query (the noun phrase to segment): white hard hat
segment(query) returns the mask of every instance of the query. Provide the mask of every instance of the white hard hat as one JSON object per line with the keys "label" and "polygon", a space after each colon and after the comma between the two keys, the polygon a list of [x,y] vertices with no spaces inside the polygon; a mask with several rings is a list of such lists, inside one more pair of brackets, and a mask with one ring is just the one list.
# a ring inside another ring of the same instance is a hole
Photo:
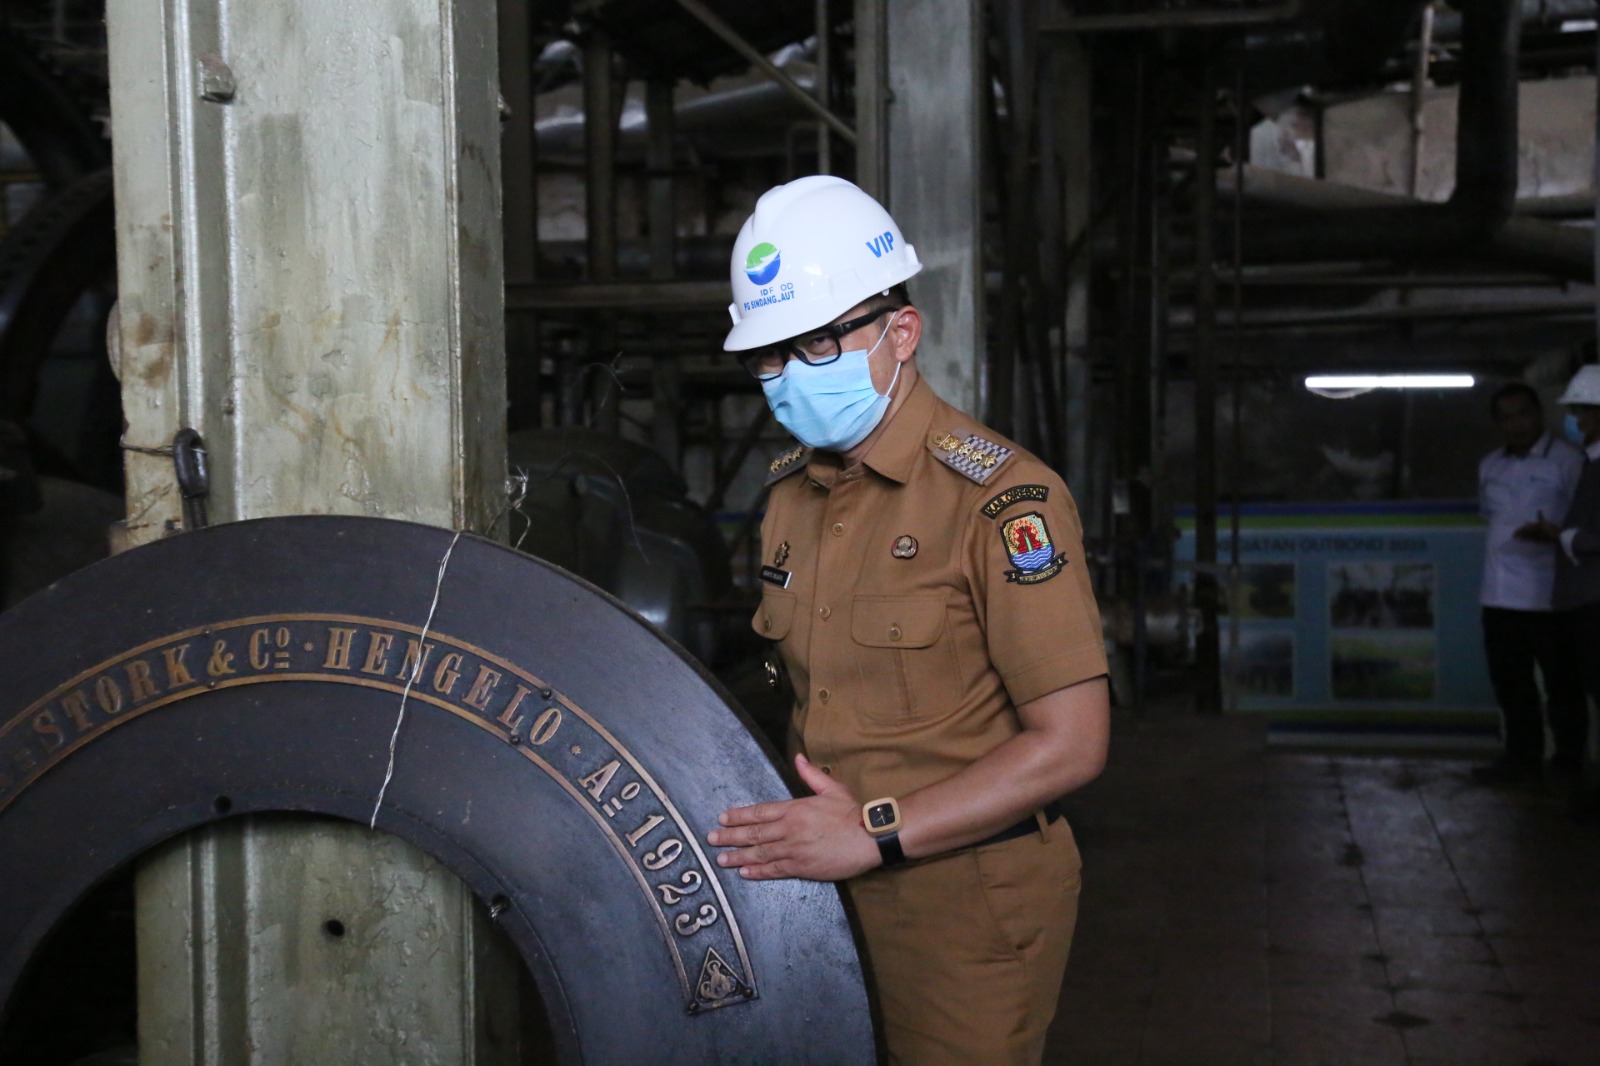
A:
{"label": "white hard hat", "polygon": [[734,324],[724,343],[724,350],[741,351],[775,343],[823,325],[868,298],[910,278],[922,269],[912,246],[905,242],[896,223],[878,202],[855,185],[836,176],[806,176],[763,193],[735,241],[730,268],[733,297],[729,310]]}
{"label": "white hard hat", "polygon": [[1563,405],[1589,405],[1600,406],[1600,365],[1586,365],[1581,367],[1569,382],[1563,394],[1558,398],[1557,403]]}

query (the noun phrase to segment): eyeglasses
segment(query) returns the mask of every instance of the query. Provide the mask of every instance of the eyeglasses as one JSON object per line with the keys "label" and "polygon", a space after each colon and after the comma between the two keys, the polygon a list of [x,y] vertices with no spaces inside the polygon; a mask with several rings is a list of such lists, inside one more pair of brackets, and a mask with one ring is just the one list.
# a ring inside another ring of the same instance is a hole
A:
{"label": "eyeglasses", "polygon": [[760,381],[768,381],[779,377],[791,356],[813,366],[822,366],[836,361],[842,354],[841,341],[843,337],[889,314],[903,309],[904,305],[881,307],[856,318],[828,325],[776,344],[739,353],[738,357],[745,368]]}

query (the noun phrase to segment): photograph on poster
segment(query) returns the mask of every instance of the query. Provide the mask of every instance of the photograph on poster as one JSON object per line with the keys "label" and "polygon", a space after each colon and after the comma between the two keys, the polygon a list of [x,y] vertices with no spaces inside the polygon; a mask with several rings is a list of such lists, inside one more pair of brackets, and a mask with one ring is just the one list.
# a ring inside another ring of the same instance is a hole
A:
{"label": "photograph on poster", "polygon": [[1242,563],[1232,588],[1232,594],[1221,606],[1221,613],[1236,612],[1240,620],[1290,620],[1295,617],[1296,601],[1296,563],[1290,562]]}
{"label": "photograph on poster", "polygon": [[1269,629],[1242,629],[1238,634],[1238,644],[1230,652],[1228,671],[1235,695],[1242,699],[1263,698],[1292,698],[1294,694],[1294,637],[1292,631]]}
{"label": "photograph on poster", "polygon": [[1433,563],[1378,561],[1347,561],[1327,563],[1330,627],[1336,630],[1359,629],[1434,629],[1435,575]]}
{"label": "photograph on poster", "polygon": [[1330,645],[1332,696],[1340,700],[1431,700],[1435,694],[1437,667],[1437,639],[1432,631],[1393,631],[1380,634],[1347,630],[1331,634]]}

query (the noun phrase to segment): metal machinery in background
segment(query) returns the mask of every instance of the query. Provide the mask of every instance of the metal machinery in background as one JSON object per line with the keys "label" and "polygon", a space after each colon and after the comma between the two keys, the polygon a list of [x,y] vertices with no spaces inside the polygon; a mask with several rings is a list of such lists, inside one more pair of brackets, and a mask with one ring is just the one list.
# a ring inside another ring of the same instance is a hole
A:
{"label": "metal machinery in background", "polygon": [[[879,192],[919,244],[970,256],[975,282],[912,286],[938,317],[971,306],[970,363],[935,367],[936,386],[1060,468],[1075,492],[1103,576],[1102,597],[1132,623],[1131,666],[1118,698],[1138,704],[1150,667],[1147,617],[1178,582],[1192,587],[1183,614],[1197,654],[1200,706],[1219,709],[1221,664],[1218,523],[1243,500],[1278,499],[1310,479],[1285,467],[1262,479],[1245,423],[1296,369],[1465,362],[1491,373],[1518,372],[1522,351],[1574,345],[1593,332],[1592,251],[1590,199],[1516,202],[1517,82],[1594,69],[1592,2],[1440,4],[1287,0],[1040,2],[950,5],[918,22],[930,5],[818,4],[808,44],[760,83],[677,99],[680,85],[808,31],[797,5],[782,28],[718,5],[583,3],[536,43],[567,32],[571,43],[542,53],[582,81],[586,243],[540,241],[532,218],[525,283],[511,283],[513,410],[548,423],[638,421],[634,430],[688,470],[710,452],[715,510],[756,492],[737,472],[777,444],[758,404],[734,407],[750,386],[714,354],[724,325],[722,259],[731,231],[684,233],[683,203],[734,219],[760,188],[813,169],[837,169]],[[1412,103],[1408,198],[1249,164],[1250,138],[1290,101],[1314,110],[1409,83]],[[1452,139],[1445,129],[1420,130],[1425,91],[1459,91],[1455,194],[1429,203],[1414,175]],[[915,67],[929,40],[956,41],[946,83],[973,80],[980,113],[969,122],[944,106],[939,78]],[[577,166],[572,119],[538,125],[527,143],[529,176]],[[1196,508],[1201,554],[1193,579],[1173,572],[1173,514],[1184,504]],[[918,194],[971,170],[982,175],[968,216],[956,192],[932,208]],[[1398,399],[1378,431],[1400,451],[1410,447],[1406,401]],[[855,144],[820,107],[853,103]],[[639,111],[623,106],[627,79],[648,83]],[[962,342],[939,337],[924,345],[930,363]],[[961,11],[975,13],[977,49],[967,54]],[[584,372],[623,353],[616,377]],[[1411,492],[1400,460],[1389,494]],[[611,402],[619,381],[635,405]],[[798,99],[809,84],[819,107]]]}
{"label": "metal machinery in background", "polygon": [[617,596],[711,667],[721,666],[727,641],[724,623],[733,592],[731,566],[719,531],[708,514],[688,498],[682,478],[652,448],[580,426],[551,430],[525,430],[510,435],[507,454],[522,501],[510,517],[509,540],[522,550],[555,563]]}
{"label": "metal machinery in background", "polygon": [[[1067,451],[1069,476],[1113,576],[1108,591],[1134,653],[1126,693],[1138,704],[1156,645],[1189,644],[1201,709],[1221,709],[1220,587],[1239,561],[1218,552],[1220,526],[1236,525],[1241,502],[1306,499],[1317,467],[1295,465],[1320,428],[1297,383],[1305,371],[1447,365],[1490,375],[1519,376],[1538,354],[1566,352],[1553,376],[1594,331],[1592,195],[1517,200],[1519,155],[1567,146],[1518,140],[1518,81],[1594,72],[1594,4],[1468,0],[1454,5],[1304,2],[1158,4],[1085,0],[1040,11],[1041,57],[1088,49],[1090,73],[1076,91],[1093,99],[1092,128],[1078,144],[1095,146],[1085,227],[1063,243],[1087,273],[1086,347],[1099,405],[1068,411],[1101,444],[1083,477]],[[1408,138],[1385,140],[1371,155],[1410,180],[1385,193],[1324,171],[1321,115],[1363,97],[1380,98]],[[1411,456],[1418,453],[1409,399],[1397,396],[1366,431],[1395,453],[1384,499],[1411,495]],[[1259,133],[1291,135],[1273,122],[1287,109],[1316,125],[1303,144],[1316,169],[1290,175],[1278,160],[1255,161]],[[1175,572],[1171,552],[1179,507],[1193,506],[1197,557],[1193,571]],[[1069,81],[1047,77],[1040,81],[1041,112],[1058,115],[1070,106]],[[1472,455],[1479,397],[1473,396],[1458,420],[1460,447]],[[1457,104],[1448,129],[1420,118],[1442,93]],[[1422,175],[1442,163],[1455,182],[1423,189]],[[1171,605],[1173,585],[1188,585],[1188,603]],[[1038,275],[1048,280],[1065,272],[1048,264]]]}
{"label": "metal machinery in background", "polygon": [[[113,243],[108,145],[93,117],[102,88],[81,69],[64,67],[33,39],[0,27],[0,121],[12,136],[7,146],[19,156],[8,161],[0,191],[5,207],[0,235],[0,434],[4,439],[4,491],[0,493],[0,605],[10,605],[30,592],[107,554],[105,528],[120,517],[120,414],[115,380],[106,360],[103,317],[110,304]],[[56,344],[65,327],[77,334],[68,344]]]}
{"label": "metal machinery in background", "polygon": [[[1243,430],[1251,393],[1307,364],[1335,368],[1373,359],[1437,362],[1463,350],[1485,370],[1513,368],[1518,350],[1577,344],[1592,328],[1591,250],[1589,202],[1515,202],[1516,82],[1594,69],[1594,2],[1339,3],[1334,0],[1093,0],[942,4],[839,0],[768,7],[692,1],[573,0],[500,6],[510,428],[586,426],[651,444],[734,533],[733,558],[748,553],[762,461],[781,441],[750,385],[721,353],[725,257],[733,228],[760,188],[813,169],[845,173],[885,198],[922,246],[945,248],[960,265],[933,264],[916,291],[943,319],[970,314],[924,352],[940,388],[1059,467],[1078,496],[1093,550],[1109,566],[1102,595],[1134,606],[1170,586],[1171,513],[1189,503],[1211,531],[1222,499],[1276,498],[1277,487],[1254,484]],[[1246,162],[1252,131],[1294,98],[1311,111],[1400,84],[1412,86],[1411,193],[1427,146],[1450,138],[1419,123],[1425,89],[1461,87],[1460,184],[1447,203],[1408,202],[1315,175],[1298,177]],[[1202,678],[1215,678],[1212,532],[1201,537]],[[581,236],[554,237],[545,231],[562,195],[580,196]],[[1409,417],[1400,400],[1382,432],[1404,445]],[[51,0],[33,0],[36,27],[48,27]],[[571,113],[542,114],[565,91]],[[1408,491],[1399,461],[1392,492]],[[946,188],[970,172],[972,191]]]}

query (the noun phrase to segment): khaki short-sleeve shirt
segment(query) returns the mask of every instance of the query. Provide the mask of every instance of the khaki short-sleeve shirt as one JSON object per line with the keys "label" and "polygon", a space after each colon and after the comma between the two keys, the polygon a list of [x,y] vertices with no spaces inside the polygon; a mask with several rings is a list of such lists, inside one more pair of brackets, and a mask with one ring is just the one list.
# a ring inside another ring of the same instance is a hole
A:
{"label": "khaki short-sleeve shirt", "polygon": [[847,470],[829,453],[792,455],[774,464],[775,481],[762,528],[762,601],[752,621],[755,632],[776,642],[796,692],[790,744],[847,785],[857,797],[901,796],[950,776],[1020,732],[1015,706],[1107,672],[1100,622],[1082,550],[1082,533],[1075,506],[1061,479],[1042,462],[944,402],[920,379],[862,462]]}

